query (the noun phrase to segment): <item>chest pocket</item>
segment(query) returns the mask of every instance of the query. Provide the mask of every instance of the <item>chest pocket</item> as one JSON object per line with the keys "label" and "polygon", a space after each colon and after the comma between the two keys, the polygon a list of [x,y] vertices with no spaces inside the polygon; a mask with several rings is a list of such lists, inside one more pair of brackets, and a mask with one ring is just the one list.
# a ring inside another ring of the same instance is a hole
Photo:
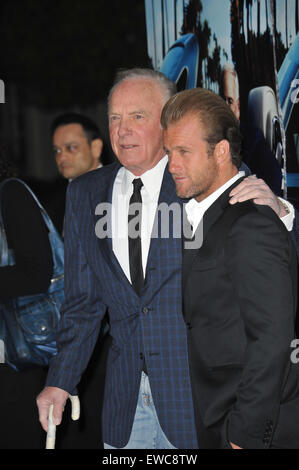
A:
{"label": "chest pocket", "polygon": [[216,247],[209,244],[206,246],[203,245],[200,251],[195,258],[192,266],[192,270],[197,271],[205,271],[217,268],[223,265],[224,261],[224,248],[222,242],[220,246]]}

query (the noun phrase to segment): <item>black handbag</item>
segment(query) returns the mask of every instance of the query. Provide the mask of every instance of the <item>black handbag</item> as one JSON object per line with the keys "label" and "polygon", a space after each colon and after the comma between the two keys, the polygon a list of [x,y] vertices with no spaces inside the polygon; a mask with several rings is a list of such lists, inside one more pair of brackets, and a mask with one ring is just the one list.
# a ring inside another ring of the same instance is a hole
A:
{"label": "black handbag", "polygon": [[[5,351],[5,361],[17,370],[21,370],[36,365],[48,365],[51,357],[57,353],[55,338],[56,329],[60,318],[60,308],[64,298],[64,248],[62,240],[48,215],[30,188],[20,180],[16,180],[24,185],[31,194],[38,205],[49,232],[49,239],[52,251],[54,269],[50,287],[47,292],[35,295],[23,296],[6,300],[0,299],[0,339],[4,339]],[[2,212],[0,209],[0,266],[7,266],[15,264],[13,251],[8,249],[7,241],[2,216]],[[12,179],[3,181],[0,185],[0,192],[6,182]]]}

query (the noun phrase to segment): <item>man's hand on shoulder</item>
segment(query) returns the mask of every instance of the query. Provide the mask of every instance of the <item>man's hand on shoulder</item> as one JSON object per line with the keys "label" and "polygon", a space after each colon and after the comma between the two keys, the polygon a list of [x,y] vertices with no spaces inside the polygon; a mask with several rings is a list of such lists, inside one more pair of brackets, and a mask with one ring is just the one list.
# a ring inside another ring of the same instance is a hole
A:
{"label": "man's hand on shoulder", "polygon": [[254,174],[246,178],[237,186],[231,191],[230,196],[231,196],[230,203],[234,204],[238,202],[243,202],[252,199],[254,203],[261,205],[267,205],[274,210],[277,215],[281,218],[288,214],[287,213],[286,209],[282,202],[271,190],[264,180],[257,178]]}

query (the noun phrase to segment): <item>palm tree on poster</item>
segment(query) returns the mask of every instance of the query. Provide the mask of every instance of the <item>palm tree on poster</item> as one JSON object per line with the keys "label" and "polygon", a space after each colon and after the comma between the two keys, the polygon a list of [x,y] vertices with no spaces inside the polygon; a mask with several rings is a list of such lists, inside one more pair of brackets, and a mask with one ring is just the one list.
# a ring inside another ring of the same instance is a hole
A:
{"label": "palm tree on poster", "polygon": [[286,34],[286,47],[288,50],[288,0],[285,0],[285,18]]}
{"label": "palm tree on poster", "polygon": [[268,14],[268,0],[265,0],[266,17],[266,19],[267,30],[269,29],[269,25]]}
{"label": "palm tree on poster", "polygon": [[[260,37],[260,22],[261,18],[260,13],[260,0],[257,0],[257,35],[259,39]],[[275,0],[274,1],[275,3]]]}
{"label": "palm tree on poster", "polygon": [[247,34],[249,38],[249,32],[251,28],[252,30],[252,8],[253,0],[246,0],[247,18]]}
{"label": "palm tree on poster", "polygon": [[184,8],[184,20],[182,29],[181,34],[194,33],[198,39],[199,47],[198,74],[198,86],[203,86],[203,72],[205,72],[207,60],[209,56],[209,46],[211,35],[211,30],[206,19],[202,25],[201,19],[202,7],[202,0],[191,0]]}
{"label": "palm tree on poster", "polygon": [[273,13],[274,29],[276,36],[277,34],[277,9],[276,0],[273,0]]}
{"label": "palm tree on poster", "polygon": [[249,35],[249,1],[251,0],[246,0],[246,17],[247,33],[247,39]]}

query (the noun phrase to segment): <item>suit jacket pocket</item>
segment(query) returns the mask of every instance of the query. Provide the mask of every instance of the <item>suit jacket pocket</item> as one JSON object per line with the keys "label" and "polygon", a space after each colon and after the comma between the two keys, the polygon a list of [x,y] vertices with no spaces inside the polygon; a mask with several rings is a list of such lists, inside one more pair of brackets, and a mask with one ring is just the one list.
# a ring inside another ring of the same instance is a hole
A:
{"label": "suit jacket pocket", "polygon": [[237,362],[239,363],[233,363],[223,364],[215,366],[208,367],[208,370],[211,372],[224,371],[228,369],[242,369],[243,367],[243,363]]}
{"label": "suit jacket pocket", "polygon": [[192,267],[192,270],[195,271],[204,271],[216,268],[219,264],[220,263],[219,258],[216,258],[211,260],[207,260],[203,259],[203,261],[200,257],[198,258],[197,258]]}
{"label": "suit jacket pocket", "polygon": [[192,270],[197,271],[203,271],[213,269],[223,264],[224,260],[224,251],[223,249],[220,253],[216,253],[214,252],[212,256],[210,253],[206,254],[204,250],[200,250],[196,257],[194,259],[192,266]]}
{"label": "suit jacket pocket", "polygon": [[280,407],[279,416],[277,426],[275,430],[273,438],[272,443],[275,448],[284,449],[299,449],[299,395],[297,397],[285,403],[282,403]]}

